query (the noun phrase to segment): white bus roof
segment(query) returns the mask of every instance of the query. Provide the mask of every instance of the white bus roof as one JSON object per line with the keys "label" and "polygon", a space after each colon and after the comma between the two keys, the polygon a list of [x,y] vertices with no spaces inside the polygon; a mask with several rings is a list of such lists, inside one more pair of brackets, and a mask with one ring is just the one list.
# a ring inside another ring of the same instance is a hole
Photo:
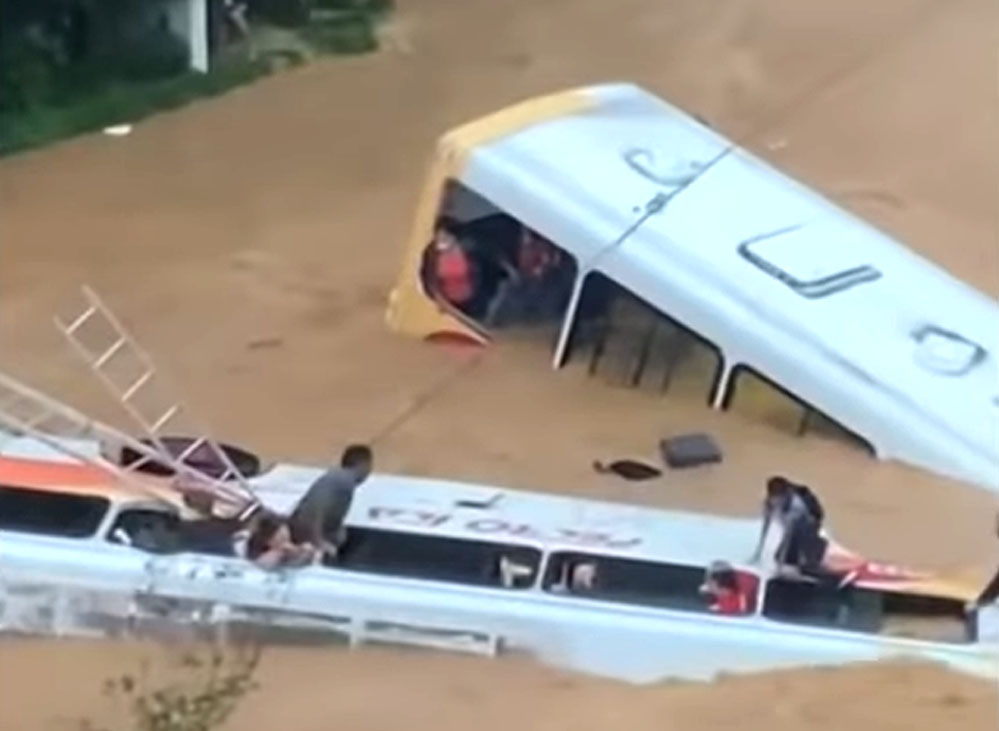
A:
{"label": "white bus roof", "polygon": [[[759,531],[758,521],[589,500],[434,479],[375,474],[358,491],[348,517],[350,525],[415,532],[419,534],[542,547],[551,550],[577,551],[706,567],[714,559],[743,565],[754,549]],[[280,463],[249,482],[263,501],[275,510],[288,511],[322,470]],[[489,507],[468,507],[472,503]]]}
{"label": "white bus roof", "polygon": [[[467,145],[460,182],[575,255],[581,271],[598,270],[716,344],[725,354],[729,366],[745,363],[870,442],[881,457],[895,457],[999,491],[999,304],[657,97],[629,84],[614,84],[576,90],[587,102],[562,115],[520,126],[476,144],[461,132],[490,118],[453,131],[443,138],[442,147]],[[608,246],[635,222],[654,194],[678,192],[665,208],[614,249]]]}

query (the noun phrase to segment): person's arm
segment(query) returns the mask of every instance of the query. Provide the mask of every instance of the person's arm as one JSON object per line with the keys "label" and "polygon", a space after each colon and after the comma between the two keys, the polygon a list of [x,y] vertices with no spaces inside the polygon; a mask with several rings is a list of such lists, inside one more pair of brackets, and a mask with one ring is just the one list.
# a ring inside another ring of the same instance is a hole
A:
{"label": "person's arm", "polygon": [[259,555],[254,561],[257,566],[265,570],[273,570],[278,568],[284,563],[285,553],[281,548],[271,548]]}
{"label": "person's arm", "polygon": [[323,530],[329,501],[328,496],[323,495],[321,499],[317,500],[317,504],[310,518],[309,529],[309,542],[315,546],[322,546],[324,543]]}
{"label": "person's arm", "polygon": [[760,536],[755,550],[754,551],[750,561],[754,563],[760,559],[765,542],[769,531],[773,515],[772,507],[769,502],[765,500],[764,502],[762,519]]}

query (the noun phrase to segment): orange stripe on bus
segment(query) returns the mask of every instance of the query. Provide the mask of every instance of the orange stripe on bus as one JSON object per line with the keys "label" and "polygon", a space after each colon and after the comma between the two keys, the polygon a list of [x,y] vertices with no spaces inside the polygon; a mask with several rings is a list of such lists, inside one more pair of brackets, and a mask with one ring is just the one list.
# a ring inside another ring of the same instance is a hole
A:
{"label": "orange stripe on bus", "polygon": [[108,485],[114,478],[111,472],[93,465],[66,462],[6,457],[0,457],[0,483],[12,483],[28,487],[87,486],[95,486]]}

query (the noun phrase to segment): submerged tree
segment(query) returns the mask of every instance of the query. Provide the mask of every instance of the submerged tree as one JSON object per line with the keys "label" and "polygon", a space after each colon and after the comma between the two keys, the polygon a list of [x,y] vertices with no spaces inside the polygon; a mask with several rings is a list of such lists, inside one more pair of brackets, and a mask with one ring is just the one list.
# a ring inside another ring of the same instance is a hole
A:
{"label": "submerged tree", "polygon": [[178,680],[161,684],[151,682],[149,660],[142,662],[137,674],[128,673],[106,680],[104,694],[118,704],[124,719],[114,726],[99,725],[88,719],[79,722],[80,731],[210,731],[220,728],[238,707],[246,695],[257,688],[255,675],[263,651],[259,643],[247,646],[232,645],[182,653],[172,667],[166,668],[172,675],[180,675]]}

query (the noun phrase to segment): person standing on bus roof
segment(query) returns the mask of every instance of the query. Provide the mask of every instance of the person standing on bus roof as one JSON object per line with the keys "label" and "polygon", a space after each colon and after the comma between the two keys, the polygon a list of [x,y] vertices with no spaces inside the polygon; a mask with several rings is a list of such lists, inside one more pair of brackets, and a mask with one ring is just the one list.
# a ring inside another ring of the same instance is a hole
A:
{"label": "person standing on bus roof", "polygon": [[289,521],[292,541],[299,544],[310,543],[334,558],[346,539],[344,520],[352,502],[355,491],[370,475],[373,465],[373,452],[367,445],[353,444],[345,449],[341,456],[340,466],[329,469],[313,483],[292,512]]}
{"label": "person standing on bus roof", "polygon": [[754,564],[759,561],[771,524],[775,519],[782,526],[782,536],[774,557],[779,568],[790,566],[801,570],[814,571],[820,568],[828,543],[820,534],[824,518],[824,510],[818,498],[807,486],[796,484],[781,476],[773,476],[767,481],[760,538],[751,560]]}

